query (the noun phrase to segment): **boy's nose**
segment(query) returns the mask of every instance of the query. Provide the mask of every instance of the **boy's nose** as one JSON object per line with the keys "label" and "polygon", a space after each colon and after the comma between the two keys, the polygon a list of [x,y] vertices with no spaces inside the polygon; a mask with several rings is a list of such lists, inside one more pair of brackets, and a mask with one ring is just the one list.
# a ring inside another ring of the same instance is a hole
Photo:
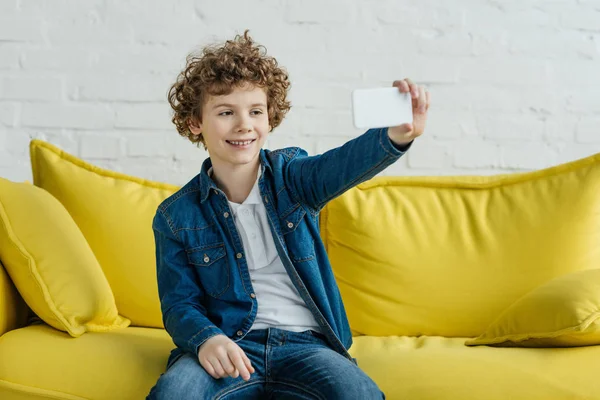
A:
{"label": "boy's nose", "polygon": [[242,132],[247,132],[251,130],[252,130],[252,126],[249,120],[250,119],[242,118],[238,121],[237,127],[237,131]]}

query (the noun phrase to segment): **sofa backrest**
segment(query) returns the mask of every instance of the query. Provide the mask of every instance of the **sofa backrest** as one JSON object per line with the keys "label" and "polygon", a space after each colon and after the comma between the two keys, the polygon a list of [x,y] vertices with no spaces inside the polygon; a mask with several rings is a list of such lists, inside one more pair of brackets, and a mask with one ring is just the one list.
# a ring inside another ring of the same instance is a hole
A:
{"label": "sofa backrest", "polygon": [[30,144],[30,155],[35,185],[47,191],[63,204],[83,234],[97,259],[111,287],[119,313],[130,320],[133,326],[163,328],[156,276],[156,266],[152,220],[160,203],[177,190],[177,186],[147,180],[97,167],[40,140],[33,140]]}
{"label": "sofa backrest", "polygon": [[379,177],[357,186],[329,203],[321,213],[321,233],[337,279],[353,331],[358,334],[381,335],[431,335],[466,337],[479,335],[504,309],[530,290],[562,274],[600,267],[600,154],[540,171],[492,176],[419,177]]}
{"label": "sofa backrest", "polygon": [[0,336],[7,332],[21,327],[25,325],[28,315],[29,309],[19,294],[5,270],[2,264],[0,262]]}

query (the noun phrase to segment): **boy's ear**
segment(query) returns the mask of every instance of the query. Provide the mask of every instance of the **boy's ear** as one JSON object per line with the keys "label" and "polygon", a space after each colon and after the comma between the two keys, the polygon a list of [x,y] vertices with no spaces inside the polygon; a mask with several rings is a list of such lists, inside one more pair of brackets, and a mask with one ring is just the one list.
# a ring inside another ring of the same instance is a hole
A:
{"label": "boy's ear", "polygon": [[192,134],[196,136],[200,135],[202,132],[202,125],[198,120],[194,118],[190,118],[188,121],[188,126]]}

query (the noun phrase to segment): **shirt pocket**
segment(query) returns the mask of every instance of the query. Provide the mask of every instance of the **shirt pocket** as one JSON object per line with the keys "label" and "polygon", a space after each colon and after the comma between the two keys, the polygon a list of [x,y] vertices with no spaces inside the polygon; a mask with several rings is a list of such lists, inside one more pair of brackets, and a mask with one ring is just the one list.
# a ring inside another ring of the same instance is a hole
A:
{"label": "shirt pocket", "polygon": [[217,298],[224,294],[230,286],[230,273],[227,260],[225,246],[224,244],[214,244],[205,246],[193,248],[186,251],[189,263],[191,268],[195,268],[201,284],[208,295]]}
{"label": "shirt pocket", "polygon": [[285,242],[289,251],[290,258],[294,261],[299,262],[311,260],[315,258],[314,240],[309,226],[306,220],[306,210],[298,204],[291,211],[280,218],[281,228]]}

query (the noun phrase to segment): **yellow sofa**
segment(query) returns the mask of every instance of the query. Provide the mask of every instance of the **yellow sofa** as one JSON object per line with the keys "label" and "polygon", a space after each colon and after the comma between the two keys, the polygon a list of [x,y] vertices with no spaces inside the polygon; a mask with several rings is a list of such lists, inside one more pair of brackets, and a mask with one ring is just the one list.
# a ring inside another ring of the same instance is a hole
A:
{"label": "yellow sofa", "polygon": [[[419,177],[382,177],[363,183],[329,203],[321,213],[321,231],[346,307],[355,339],[350,352],[390,399],[600,399],[600,154],[539,171],[491,176]],[[25,183],[0,182],[0,258],[5,268],[0,267],[0,399],[143,399],[162,373],[173,344],[162,325],[156,287],[151,219],[158,203],[178,188],[98,168],[37,139],[30,146],[35,188]],[[77,258],[68,246],[78,246]]]}

